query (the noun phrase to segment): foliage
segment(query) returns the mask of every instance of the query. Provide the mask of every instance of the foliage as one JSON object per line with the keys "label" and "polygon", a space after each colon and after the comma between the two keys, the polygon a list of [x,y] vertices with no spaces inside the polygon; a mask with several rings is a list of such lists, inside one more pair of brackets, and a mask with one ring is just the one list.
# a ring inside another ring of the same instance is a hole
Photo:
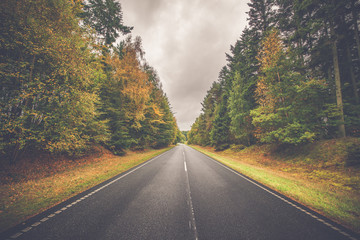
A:
{"label": "foliage", "polygon": [[88,0],[84,2],[83,11],[81,15],[84,19],[84,23],[92,27],[101,38],[103,42],[107,45],[114,43],[119,36],[119,32],[125,34],[130,33],[133,27],[128,27],[123,25],[123,15],[121,9],[121,4],[114,0]]}
{"label": "foliage", "polygon": [[3,20],[1,24],[1,31],[7,33],[1,36],[1,79],[3,88],[1,94],[1,135],[6,143],[2,145],[4,154],[10,159],[15,160],[21,150],[28,148],[44,149],[54,153],[67,153],[72,155],[87,148],[89,141],[107,141],[107,130],[104,122],[96,120],[98,116],[97,107],[99,101],[97,93],[97,82],[102,80],[103,74],[87,42],[88,36],[78,24],[77,14],[80,10],[80,4],[72,4],[67,1],[38,1],[2,1],[1,5]]}
{"label": "foliage", "polygon": [[189,133],[189,143],[205,146],[210,145],[223,148],[234,144],[251,145],[258,142],[292,145],[298,145],[320,139],[338,137],[347,135],[360,136],[359,119],[360,114],[359,85],[360,68],[359,67],[360,45],[358,20],[360,5],[357,0],[335,1],[312,1],[261,0],[249,2],[248,25],[234,45],[230,46],[230,53],[226,54],[227,64],[219,73],[218,88],[213,84],[202,103],[202,112],[196,120]]}
{"label": "foliage", "polygon": [[[152,79],[146,66],[139,36],[133,41],[129,38],[122,42],[120,50],[113,49],[112,44],[120,33],[127,34],[132,28],[122,26],[122,15],[120,3],[112,0],[89,0],[83,5],[81,1],[71,1],[23,0],[15,1],[5,0],[0,2],[0,29],[2,33],[0,37],[0,77],[1,81],[0,98],[0,157],[14,163],[19,155],[34,151],[45,151],[54,154],[64,154],[72,156],[82,155],[93,143],[100,143],[120,154],[128,147],[165,146],[173,143],[177,134],[177,125],[158,80]],[[104,37],[104,44],[99,45],[91,27],[95,28],[99,37]],[[159,136],[163,136],[164,131],[164,137],[159,145]]]}
{"label": "foliage", "polygon": [[236,139],[241,143],[245,144],[249,146],[254,140],[252,139],[254,138],[253,133],[254,131],[252,123],[252,119],[250,115],[250,110],[254,107],[253,98],[252,94],[253,82],[247,82],[241,77],[239,72],[235,72],[235,75],[232,84],[233,84],[232,89],[230,93],[229,104],[229,115],[231,120],[230,127],[231,132],[234,134]]}
{"label": "foliage", "polygon": [[229,147],[229,131],[230,119],[228,115],[227,104],[227,98],[228,98],[226,94],[225,93],[222,97],[222,101],[220,103],[217,107],[213,123],[213,127],[210,133],[210,137],[212,145],[214,146],[216,150],[223,150]]}

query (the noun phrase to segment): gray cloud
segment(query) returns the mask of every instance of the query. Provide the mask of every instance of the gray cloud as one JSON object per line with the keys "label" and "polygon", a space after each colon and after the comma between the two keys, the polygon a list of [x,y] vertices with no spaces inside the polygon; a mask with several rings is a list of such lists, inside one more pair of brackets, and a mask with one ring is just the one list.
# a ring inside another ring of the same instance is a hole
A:
{"label": "gray cloud", "polygon": [[165,91],[169,99],[181,130],[189,130],[191,125],[199,114],[201,109],[201,103],[213,81],[216,81],[220,70],[226,64],[225,53],[229,51],[230,45],[235,43],[246,24],[246,14],[248,10],[247,1],[231,0],[175,0],[171,1],[165,0],[122,0],[123,18],[125,25],[134,26],[132,34],[141,36],[146,54],[145,58],[158,72]]}

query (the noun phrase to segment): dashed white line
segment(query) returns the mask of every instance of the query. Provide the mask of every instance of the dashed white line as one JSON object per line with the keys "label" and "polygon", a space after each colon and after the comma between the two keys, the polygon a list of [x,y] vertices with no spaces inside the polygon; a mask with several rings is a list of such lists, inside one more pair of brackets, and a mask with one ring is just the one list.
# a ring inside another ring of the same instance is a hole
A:
{"label": "dashed white line", "polygon": [[44,222],[50,219],[47,217],[44,218],[40,220],[40,222]]}
{"label": "dashed white line", "polygon": [[30,226],[35,227],[41,224],[41,222],[37,222],[33,224]]}
{"label": "dashed white line", "polygon": [[20,231],[24,232],[27,232],[32,229],[32,227],[28,227],[22,230]]}
{"label": "dashed white line", "polygon": [[22,235],[24,233],[19,233],[21,232],[17,233],[11,236],[10,238],[14,239]]}
{"label": "dashed white line", "polygon": [[193,230],[193,232],[195,240],[198,240],[198,234],[196,225],[195,214],[193,205],[192,201],[190,185],[189,178],[186,165],[186,163],[184,160],[184,166],[186,174],[187,185],[188,199],[188,204],[190,208],[190,215],[189,228]]}

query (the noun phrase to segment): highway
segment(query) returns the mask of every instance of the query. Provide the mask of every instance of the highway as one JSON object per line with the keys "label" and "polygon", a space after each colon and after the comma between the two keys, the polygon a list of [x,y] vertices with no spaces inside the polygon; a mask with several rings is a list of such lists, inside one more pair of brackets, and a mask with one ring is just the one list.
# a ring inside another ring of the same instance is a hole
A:
{"label": "highway", "polygon": [[31,219],[7,232],[3,239],[58,240],[149,239],[177,239],[181,240],[204,239],[268,239],[285,240],[322,239],[326,240],[357,239],[358,236],[324,217],[238,173],[186,145],[179,145],[174,148],[67,201]]}

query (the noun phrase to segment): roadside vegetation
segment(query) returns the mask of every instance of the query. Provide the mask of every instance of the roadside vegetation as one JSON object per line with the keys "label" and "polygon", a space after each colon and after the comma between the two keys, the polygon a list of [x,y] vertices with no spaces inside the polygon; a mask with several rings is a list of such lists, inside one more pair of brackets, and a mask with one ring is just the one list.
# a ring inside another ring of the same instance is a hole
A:
{"label": "roadside vegetation", "polygon": [[[155,69],[145,59],[140,37],[129,36],[133,28],[123,24],[123,15],[120,2],[113,0],[76,0],[72,1],[66,0],[1,0],[0,8],[0,150],[0,231],[91,187],[150,158],[185,138],[180,131],[168,100]],[[102,150],[91,154],[94,148]]]}
{"label": "roadside vegetation", "polygon": [[204,146],[213,146],[217,150],[225,150],[234,144],[248,146],[256,144],[272,144],[298,146],[320,140],[349,137],[360,137],[360,102],[359,98],[360,76],[360,47],[358,18],[360,11],[359,2],[354,0],[334,1],[288,1],[266,0],[262,1],[250,0],[248,15],[248,26],[243,30],[235,44],[230,47],[230,53],[226,54],[227,63],[221,70],[208,91],[202,103],[202,111],[191,127],[187,137],[189,143]]}
{"label": "roadside vegetation", "polygon": [[129,35],[133,27],[123,25],[121,5],[118,1],[112,0],[103,1],[97,0],[80,1],[58,0],[54,1],[42,0],[2,0],[0,4],[0,86],[0,161],[6,161],[12,164],[26,155],[39,152],[76,157],[83,155],[95,144],[100,144],[114,153],[120,155],[125,153],[127,149],[139,149],[148,147],[162,148],[178,142],[182,136],[171,108],[156,71],[145,59],[140,37],[133,37]]}
{"label": "roadside vegetation", "polygon": [[239,172],[256,180],[322,214],[339,223],[359,233],[360,229],[360,166],[352,164],[355,158],[359,159],[360,151],[354,151],[354,146],[360,146],[360,140],[356,138],[345,138],[336,140],[325,140],[296,147],[289,146],[285,148],[277,145],[256,145],[246,148],[242,146],[234,145],[230,148],[224,151],[216,151],[211,147],[205,147],[190,145],[194,148],[212,157]]}
{"label": "roadside vegetation", "polygon": [[90,155],[75,160],[64,157],[55,158],[50,155],[44,155],[31,158],[25,158],[19,161],[14,165],[3,165],[0,171],[0,232],[29,218],[92,187],[137,165],[170,149],[171,147],[156,150],[152,149],[148,149],[140,151],[127,151],[125,156],[116,156],[109,151],[102,147],[95,147]]}
{"label": "roadside vegetation", "polygon": [[186,137],[188,143],[241,172],[354,229],[360,232],[360,170],[360,102],[359,98],[360,84],[360,59],[359,20],[360,6],[357,0],[331,1],[291,1],[269,0],[260,1],[249,0],[248,25],[239,36],[226,55],[227,62],[207,92],[202,103],[202,111],[191,127]]}

